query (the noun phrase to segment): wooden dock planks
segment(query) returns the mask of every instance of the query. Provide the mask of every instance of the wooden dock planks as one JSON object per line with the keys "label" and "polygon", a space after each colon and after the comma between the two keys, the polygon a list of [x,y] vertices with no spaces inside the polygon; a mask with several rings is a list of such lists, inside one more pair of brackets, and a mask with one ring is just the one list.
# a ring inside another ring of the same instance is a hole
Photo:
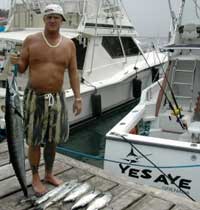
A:
{"label": "wooden dock planks", "polygon": [[[76,179],[88,182],[93,187],[104,192],[109,191],[112,193],[113,197],[109,205],[102,210],[200,210],[200,203],[189,201],[187,198],[179,197],[173,194],[138,184],[128,182],[124,179],[111,176],[101,169],[95,167],[60,154],[57,153],[54,168],[54,174],[65,181]],[[20,203],[24,198],[24,197],[19,184],[14,174],[14,172],[9,162],[9,157],[6,143],[1,143],[0,146],[0,167],[0,210],[24,210],[33,209],[31,202],[24,202]],[[33,192],[31,186],[31,172],[27,159],[26,161],[27,179],[28,189],[30,196],[33,196]],[[60,201],[48,209],[50,210],[63,209],[69,210],[74,203],[61,204]],[[40,174],[42,178],[44,175],[44,164],[42,159],[40,167]],[[53,187],[46,183],[45,184],[50,191]],[[87,208],[80,208],[83,210]]]}

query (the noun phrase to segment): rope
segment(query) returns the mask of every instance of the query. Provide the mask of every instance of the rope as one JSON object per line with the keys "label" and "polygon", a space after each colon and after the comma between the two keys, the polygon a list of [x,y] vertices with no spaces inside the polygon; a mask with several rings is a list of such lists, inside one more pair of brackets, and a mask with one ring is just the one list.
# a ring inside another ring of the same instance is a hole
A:
{"label": "rope", "polygon": [[[129,163],[107,159],[97,156],[87,154],[73,150],[61,147],[58,146],[57,149],[64,152],[67,152],[78,155],[78,156],[90,158],[90,159],[101,160],[110,162],[114,163],[130,165],[134,166],[150,168],[155,168],[160,172],[168,179],[170,180],[170,178],[168,176],[162,169],[177,168],[185,168],[200,167],[200,164],[195,165],[191,165],[173,166],[161,166],[159,167],[152,161],[139,150],[136,146],[123,136],[119,134],[115,134],[120,137],[126,142],[132,146],[130,147],[132,147],[153,166],[141,165],[137,164]],[[180,191],[190,199],[193,201],[195,201],[189,194],[182,189],[174,182],[172,184],[176,186]]]}
{"label": "rope", "polygon": [[[110,159],[105,158],[98,156],[88,154],[73,150],[73,149],[64,148],[59,146],[57,146],[58,153],[59,152],[70,153],[74,155],[76,155],[80,157],[83,157],[99,161],[104,161],[118,164],[122,164],[127,165],[141,167],[149,168],[151,169],[156,168],[156,167],[148,165],[137,164],[124,162],[122,161],[118,161]],[[177,168],[175,169],[182,168],[193,168],[200,167],[200,164],[195,164],[197,165],[185,165],[169,166],[159,166],[159,168],[166,169],[172,169]]]}

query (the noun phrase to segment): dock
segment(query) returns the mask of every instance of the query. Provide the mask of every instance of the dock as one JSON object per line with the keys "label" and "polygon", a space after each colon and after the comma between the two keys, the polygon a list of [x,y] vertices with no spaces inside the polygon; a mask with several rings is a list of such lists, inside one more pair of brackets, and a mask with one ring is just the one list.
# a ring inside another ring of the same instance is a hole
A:
{"label": "dock", "polygon": [[[200,203],[191,201],[187,198],[181,197],[171,193],[142,185],[130,182],[124,179],[109,175],[104,170],[76,160],[58,153],[57,152],[54,167],[54,174],[65,181],[69,181],[73,179],[77,179],[81,181],[85,181],[91,184],[96,189],[103,191],[110,191],[113,197],[110,203],[103,210],[200,210]],[[22,191],[12,168],[11,164],[9,164],[9,156],[6,142],[0,144],[0,210],[23,210],[34,209],[31,202],[19,202],[25,199],[24,198]],[[31,184],[31,173],[28,161],[26,158],[26,171],[29,196],[33,195]],[[50,210],[63,209],[70,210],[74,202],[62,206],[60,203],[48,208]],[[42,178],[44,175],[44,163],[41,159],[41,164],[39,170]],[[45,183],[49,191],[52,187],[52,186]],[[83,210],[87,208],[80,208]]]}

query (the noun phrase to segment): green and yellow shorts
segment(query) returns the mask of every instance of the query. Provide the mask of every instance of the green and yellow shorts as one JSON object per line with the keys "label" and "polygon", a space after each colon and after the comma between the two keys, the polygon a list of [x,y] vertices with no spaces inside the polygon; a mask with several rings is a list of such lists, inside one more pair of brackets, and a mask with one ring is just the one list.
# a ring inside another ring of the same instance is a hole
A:
{"label": "green and yellow shorts", "polygon": [[28,145],[34,146],[48,143],[56,143],[54,144],[64,143],[67,141],[69,134],[68,113],[67,110],[66,100],[64,92],[41,94],[36,93],[35,91],[27,87],[24,92],[24,117],[25,137]]}

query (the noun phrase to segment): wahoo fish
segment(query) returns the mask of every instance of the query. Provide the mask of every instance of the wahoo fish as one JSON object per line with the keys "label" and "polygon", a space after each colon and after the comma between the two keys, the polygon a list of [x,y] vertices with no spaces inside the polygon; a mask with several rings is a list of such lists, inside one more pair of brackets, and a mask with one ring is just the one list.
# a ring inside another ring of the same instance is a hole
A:
{"label": "wahoo fish", "polygon": [[44,195],[38,199],[36,200],[34,205],[39,205],[44,202],[48,200],[50,198],[55,196],[65,188],[69,183],[70,182],[66,182],[61,185],[48,192]]}
{"label": "wahoo fish", "polygon": [[99,195],[100,195],[101,192],[97,190],[92,190],[94,191],[91,191],[87,194],[83,195],[72,207],[71,210],[77,209],[81,207],[84,207],[85,206],[93,200]]}
{"label": "wahoo fish", "polygon": [[73,201],[77,198],[90,190],[91,186],[87,183],[82,183],[81,185],[72,190],[68,196],[62,201],[64,202],[68,202]]}
{"label": "wahoo fish", "polygon": [[46,203],[45,204],[42,209],[44,209],[42,210],[46,209],[62,199],[70,192],[75,188],[81,184],[75,181],[74,181],[70,183],[57,194],[53,199]]}
{"label": "wahoo fish", "polygon": [[86,210],[98,210],[104,207],[110,202],[112,198],[112,194],[108,192],[107,193],[103,193],[102,195],[97,197],[96,199],[91,202]]}
{"label": "wahoo fish", "polygon": [[25,160],[24,139],[23,119],[22,110],[19,93],[18,90],[16,82],[14,75],[12,79],[13,80],[7,80],[6,84],[6,88],[5,109],[6,107],[5,113],[5,117],[7,136],[7,141],[10,160],[10,162],[11,162],[17,178],[20,184],[24,194],[27,198],[28,194],[26,181]]}

